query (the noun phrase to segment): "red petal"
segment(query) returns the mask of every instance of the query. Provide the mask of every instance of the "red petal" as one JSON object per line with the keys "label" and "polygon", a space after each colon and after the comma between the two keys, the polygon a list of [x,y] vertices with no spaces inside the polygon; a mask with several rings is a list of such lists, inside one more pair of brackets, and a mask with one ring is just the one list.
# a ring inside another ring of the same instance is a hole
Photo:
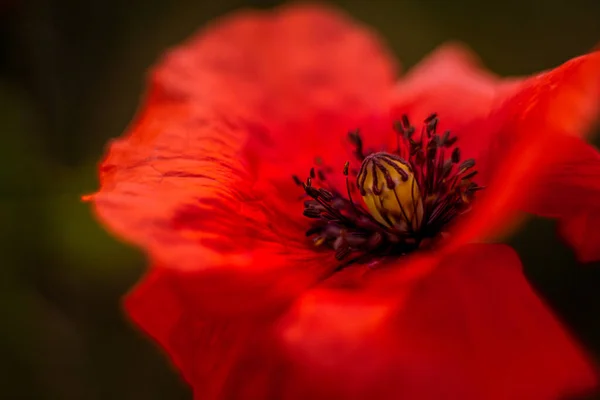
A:
{"label": "red petal", "polygon": [[523,276],[518,258],[509,247],[497,245],[472,245],[461,249],[441,262],[431,275],[418,284],[406,288],[407,294],[399,287],[395,298],[357,297],[355,293],[326,291],[309,293],[301,298],[282,326],[283,339],[311,398],[336,397],[340,398],[423,399],[552,399],[592,388],[596,382],[593,371],[580,350],[533,292]]}
{"label": "red petal", "polygon": [[592,146],[577,137],[555,137],[551,142],[553,147],[560,149],[560,154],[553,156],[550,162],[546,162],[547,166],[532,183],[529,187],[529,196],[526,203],[523,207],[525,211],[541,216],[559,219],[564,237],[575,249],[581,261],[585,262],[600,260],[600,232],[595,227],[600,220],[600,153]]}
{"label": "red petal", "polygon": [[[496,100],[497,105],[489,119],[486,127],[492,131],[494,139],[485,161],[501,167],[506,164],[508,153],[517,146],[533,145],[538,146],[548,138],[556,135],[583,136],[591,132],[590,128],[597,118],[600,104],[600,51],[573,59],[554,69],[531,77],[519,84],[514,91],[508,91]],[[519,161],[511,158],[511,162]]]}
{"label": "red petal", "polygon": [[154,85],[172,97],[185,98],[197,104],[209,106],[226,115],[241,116],[251,134],[243,152],[248,169],[263,179],[270,176],[280,186],[282,182],[290,182],[290,174],[305,174],[312,165],[313,158],[317,156],[326,157],[330,166],[342,168],[347,156],[340,151],[332,152],[331,148],[341,148],[347,132],[357,127],[359,121],[374,113],[382,113],[396,77],[394,62],[372,32],[334,11],[322,6],[299,5],[282,7],[275,13],[242,13],[222,21],[170,55],[155,73]]}
{"label": "red petal", "polygon": [[[485,69],[481,64],[476,55],[460,44],[450,43],[439,48],[410,71],[396,88],[392,114],[396,119],[405,112],[415,123],[419,123],[432,113],[437,113],[439,117],[438,131],[443,132],[448,130],[459,139],[456,145],[460,148],[462,160],[473,158],[477,163],[476,170],[480,173],[474,180],[479,184],[485,186],[484,177],[489,163],[484,162],[490,145],[494,137],[497,122],[489,123],[489,117],[495,105],[507,96],[514,93],[523,80],[513,78],[509,79],[501,79]],[[489,233],[486,229],[492,225],[483,223],[480,225],[472,224],[466,227],[458,227],[462,234],[456,237],[456,244],[465,243],[480,235]],[[478,203],[482,202],[482,196],[480,192]],[[504,222],[504,218],[498,220]]]}
{"label": "red petal", "polygon": [[528,198],[527,211],[546,217],[557,218],[578,212],[591,207],[600,207],[600,154],[593,146],[578,138],[564,136],[554,138],[550,140],[552,147],[560,149],[560,153],[552,156],[553,165],[546,161],[548,167],[540,172],[537,180],[533,181],[530,187],[532,196]]}
{"label": "red petal", "polygon": [[326,111],[356,107],[362,110],[366,105],[378,110],[386,99],[381,94],[388,91],[395,78],[394,63],[373,33],[336,11],[323,6],[295,5],[282,7],[274,12],[241,12],[217,22],[181,47],[171,52],[154,73],[153,84],[172,97],[189,99],[196,103],[218,108],[222,113],[244,113],[254,120],[258,118],[286,123],[302,117],[313,118],[315,110]]}
{"label": "red petal", "polygon": [[266,398],[277,385],[270,379],[277,373],[282,372],[281,365],[272,349],[273,340],[268,326],[260,321],[208,318],[194,311],[186,302],[185,297],[179,289],[177,279],[173,279],[172,270],[161,269],[157,267],[138,285],[126,299],[126,307],[131,317],[142,329],[156,340],[166,351],[193,389],[195,398],[204,400],[230,398]]}
{"label": "red petal", "polygon": [[125,307],[132,320],[137,324],[166,350],[168,355],[172,358],[174,363],[182,372],[187,373],[183,367],[188,361],[184,354],[174,351],[176,346],[172,343],[173,333],[175,329],[180,322],[185,311],[185,307],[180,298],[173,289],[173,282],[165,271],[160,269],[151,271],[137,284],[125,300]]}
{"label": "red petal", "polygon": [[564,239],[575,249],[579,261],[586,263],[600,260],[600,233],[598,229],[600,222],[600,209],[596,207],[592,209],[583,210],[563,219],[560,224],[559,230]]}
{"label": "red petal", "polygon": [[[314,156],[326,154],[347,132],[349,121],[382,108],[394,78],[392,63],[373,35],[347,18],[323,7],[311,6],[286,6],[273,13],[261,12],[239,13],[214,25],[182,47],[172,52],[154,72],[149,96],[141,114],[125,137],[114,142],[101,166],[101,190],[92,197],[99,217],[119,235],[146,249],[155,263],[178,269],[185,289],[198,301],[203,295],[215,308],[244,307],[259,303],[269,296],[284,299],[311,284],[334,265],[332,253],[318,254],[305,242],[306,222],[302,215],[301,189],[293,186],[292,173],[297,173],[300,164],[308,171]],[[205,284],[204,291],[194,285],[196,277]]]}
{"label": "red petal", "polygon": [[502,80],[484,68],[475,54],[461,44],[450,43],[440,47],[422,61],[404,77],[396,87],[392,113],[396,118],[406,113],[414,123],[419,123],[432,113],[437,113],[440,119],[438,127],[441,133],[448,129],[459,138],[459,145],[464,158],[477,158],[489,139],[485,132],[481,132],[479,124],[490,113],[493,103],[499,92],[505,92],[516,83],[512,80]]}
{"label": "red petal", "polygon": [[469,216],[469,224],[463,227],[457,239],[461,241],[484,235],[492,235],[503,227],[513,212],[520,207],[529,194],[527,187],[538,177],[539,173],[561,155],[562,149],[553,146],[553,138],[566,135],[582,136],[589,132],[593,122],[598,115],[600,100],[600,53],[596,52],[572,60],[550,71],[528,78],[496,99],[498,105],[481,126],[481,131],[493,138],[487,152],[477,160],[483,176],[478,176],[478,183],[486,185],[487,189],[479,197],[477,210]]}

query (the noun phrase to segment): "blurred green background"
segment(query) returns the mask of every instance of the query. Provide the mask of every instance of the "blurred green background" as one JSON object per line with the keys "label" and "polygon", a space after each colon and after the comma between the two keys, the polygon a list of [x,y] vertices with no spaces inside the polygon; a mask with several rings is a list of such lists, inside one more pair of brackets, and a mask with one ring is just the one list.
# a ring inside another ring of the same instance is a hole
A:
{"label": "blurred green background", "polygon": [[[96,168],[109,138],[119,136],[135,113],[147,70],[165,49],[181,41],[207,21],[240,7],[272,7],[279,1],[203,0],[85,0],[0,0],[0,322],[0,394],[6,399],[190,399],[191,395],[157,349],[126,321],[120,307],[120,299],[145,270],[143,255],[109,236],[92,218],[89,206],[80,202],[79,196],[97,189]],[[556,65],[595,46],[600,39],[600,2],[596,0],[413,1],[351,0],[332,2],[378,30],[408,68],[439,44],[452,38],[467,42],[493,70],[504,75],[527,74]],[[555,239],[552,222],[536,220],[510,242],[519,250],[532,283],[595,356],[600,360],[600,265],[577,266],[570,251]]]}

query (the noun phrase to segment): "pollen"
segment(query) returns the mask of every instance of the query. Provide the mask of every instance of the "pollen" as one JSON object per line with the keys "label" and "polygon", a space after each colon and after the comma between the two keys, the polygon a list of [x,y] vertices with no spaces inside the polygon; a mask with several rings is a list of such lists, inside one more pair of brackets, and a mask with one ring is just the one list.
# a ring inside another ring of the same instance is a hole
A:
{"label": "pollen", "polygon": [[345,260],[343,265],[379,257],[399,256],[434,245],[444,238],[452,222],[470,210],[477,191],[484,189],[472,180],[477,174],[474,159],[461,160],[461,152],[457,142],[458,138],[447,131],[439,135],[437,131],[438,121],[437,114],[432,114],[423,121],[419,134],[406,115],[394,125],[396,149],[372,152],[364,148],[360,132],[355,130],[348,134],[349,141],[354,148],[352,154],[360,168],[351,168],[352,163],[347,161],[342,170],[346,184],[345,193],[340,192],[339,187],[329,182],[327,176],[335,170],[325,166],[321,158],[304,181],[294,175],[294,182],[303,188],[306,198],[304,204],[304,216],[313,220],[305,236],[312,238],[315,247],[334,249],[337,260]]}
{"label": "pollen", "polygon": [[409,163],[398,156],[382,152],[369,155],[363,162],[357,177],[357,187],[370,213],[378,222],[387,227],[403,232],[414,232],[418,230],[423,220],[423,205],[421,200],[419,188],[412,169]]}

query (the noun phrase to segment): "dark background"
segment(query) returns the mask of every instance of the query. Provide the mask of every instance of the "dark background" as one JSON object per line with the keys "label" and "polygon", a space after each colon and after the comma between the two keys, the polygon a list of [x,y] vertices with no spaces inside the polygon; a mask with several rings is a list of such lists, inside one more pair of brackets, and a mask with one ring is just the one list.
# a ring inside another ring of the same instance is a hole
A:
{"label": "dark background", "polygon": [[[206,21],[239,7],[271,7],[279,1],[137,0],[0,0],[0,397],[16,399],[189,399],[191,395],[156,347],[131,326],[121,311],[120,298],[145,270],[142,254],[110,237],[93,218],[88,205],[80,203],[79,196],[97,189],[96,168],[109,138],[119,136],[135,112],[144,84],[145,72],[164,50],[187,37]],[[600,39],[600,1],[558,0],[450,1],[357,0],[332,2],[378,30],[408,68],[439,44],[451,38],[465,41],[480,54],[486,65],[502,75],[526,74],[552,67],[595,46]],[[519,250],[532,283],[597,359],[600,359],[600,265],[577,266],[570,251],[555,238],[552,222],[535,220],[509,242]]]}

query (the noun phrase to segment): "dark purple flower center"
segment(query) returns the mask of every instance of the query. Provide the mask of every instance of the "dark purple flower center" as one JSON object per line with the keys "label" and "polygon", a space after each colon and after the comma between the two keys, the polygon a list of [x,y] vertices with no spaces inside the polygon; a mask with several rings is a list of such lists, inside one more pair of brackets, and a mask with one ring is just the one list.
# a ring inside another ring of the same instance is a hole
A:
{"label": "dark purple flower center", "polygon": [[[483,189],[471,180],[477,173],[474,159],[461,160],[460,148],[456,146],[457,138],[447,131],[440,135],[437,131],[438,119],[435,113],[424,120],[419,135],[406,116],[393,125],[398,144],[393,152],[365,152],[359,131],[351,131],[347,136],[354,149],[353,154],[361,164],[360,170],[351,170],[347,161],[343,170],[346,182],[346,191],[342,194],[327,183],[326,170],[312,168],[309,176],[304,182],[294,175],[295,182],[302,187],[307,197],[304,203],[304,215],[314,221],[305,234],[313,239],[315,246],[333,248],[339,261],[352,256],[348,262],[363,261],[375,257],[394,255],[403,255],[431,244],[444,235],[450,222],[456,217],[468,211],[477,191]],[[362,196],[364,202],[356,202],[358,195]]]}

